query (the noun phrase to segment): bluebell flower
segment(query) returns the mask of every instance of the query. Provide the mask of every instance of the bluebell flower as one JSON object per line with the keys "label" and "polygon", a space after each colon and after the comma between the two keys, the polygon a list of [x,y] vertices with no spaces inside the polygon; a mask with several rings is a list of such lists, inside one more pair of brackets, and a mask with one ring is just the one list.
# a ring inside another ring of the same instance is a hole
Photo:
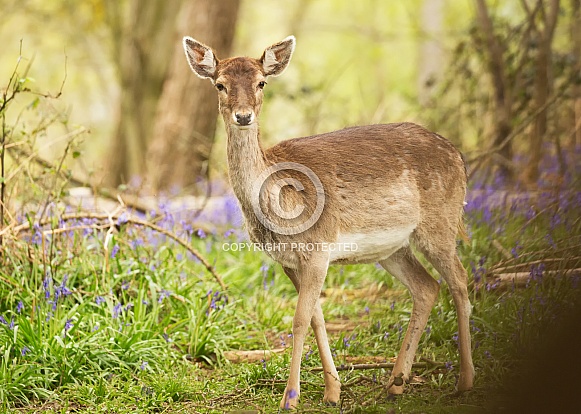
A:
{"label": "bluebell flower", "polygon": [[42,235],[41,230],[42,230],[38,223],[35,223],[33,226],[33,235],[32,240],[31,240],[34,245],[40,245],[42,241]]}
{"label": "bluebell flower", "polygon": [[162,289],[160,293],[160,295],[158,299],[158,303],[162,303],[164,299],[170,297],[171,293],[170,291],[163,289]]}
{"label": "bluebell flower", "polygon": [[0,315],[0,323],[4,325],[8,325],[8,324],[5,318],[3,317],[5,316]]}
{"label": "bluebell flower", "polygon": [[74,326],[73,321],[73,319],[68,319],[66,320],[64,328],[65,332],[69,330]]}
{"label": "bluebell flower", "polygon": [[22,311],[24,307],[23,302],[20,300],[17,305],[16,310],[16,311],[19,315]]}
{"label": "bluebell flower", "polygon": [[115,319],[119,316],[120,312],[121,312],[122,306],[121,304],[116,304],[114,307],[113,311],[112,318]]}
{"label": "bluebell flower", "polygon": [[47,277],[45,277],[42,284],[43,285],[43,289],[45,293],[45,299],[49,299],[51,295],[50,291],[50,287],[51,277],[49,276]]}
{"label": "bluebell flower", "polygon": [[117,244],[115,244],[112,249],[110,255],[111,258],[115,258],[120,249],[119,245]]}
{"label": "bluebell flower", "polygon": [[203,229],[199,228],[201,229],[198,229],[196,233],[199,238],[203,239],[207,237],[207,236]]}
{"label": "bluebell flower", "polygon": [[140,366],[140,370],[144,371],[147,367],[148,366],[148,362],[147,361],[143,361]]}
{"label": "bluebell flower", "polygon": [[120,225],[127,223],[129,218],[127,213],[125,212],[124,212],[118,217],[117,222],[117,224]]}
{"label": "bluebell flower", "polygon": [[96,295],[95,302],[99,307],[100,305],[101,304],[105,302],[105,299],[101,296],[97,296]]}
{"label": "bluebell flower", "polygon": [[30,350],[27,346],[24,346],[21,350],[21,356],[25,356]]}

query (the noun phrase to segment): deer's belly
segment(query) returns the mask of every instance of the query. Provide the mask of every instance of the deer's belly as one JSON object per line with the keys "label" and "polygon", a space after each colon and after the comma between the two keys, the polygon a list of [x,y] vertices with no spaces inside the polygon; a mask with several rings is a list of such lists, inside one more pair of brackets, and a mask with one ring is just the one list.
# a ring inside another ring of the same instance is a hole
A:
{"label": "deer's belly", "polygon": [[330,262],[336,264],[364,263],[373,262],[385,259],[401,248],[409,244],[411,234],[415,228],[415,224],[386,230],[382,230],[370,232],[339,234],[333,250],[330,253]]}

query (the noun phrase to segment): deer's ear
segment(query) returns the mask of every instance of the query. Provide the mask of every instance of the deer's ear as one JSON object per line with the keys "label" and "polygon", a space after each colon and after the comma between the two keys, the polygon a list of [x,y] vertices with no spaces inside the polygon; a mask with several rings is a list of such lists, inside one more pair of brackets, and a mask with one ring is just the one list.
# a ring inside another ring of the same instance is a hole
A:
{"label": "deer's ear", "polygon": [[218,62],[214,52],[211,48],[201,43],[190,37],[183,37],[183,45],[188,62],[193,72],[202,78],[208,78],[213,80]]}
{"label": "deer's ear", "polygon": [[266,76],[277,76],[283,73],[290,61],[295,47],[296,41],[294,36],[289,36],[283,40],[266,48],[260,60],[261,63]]}

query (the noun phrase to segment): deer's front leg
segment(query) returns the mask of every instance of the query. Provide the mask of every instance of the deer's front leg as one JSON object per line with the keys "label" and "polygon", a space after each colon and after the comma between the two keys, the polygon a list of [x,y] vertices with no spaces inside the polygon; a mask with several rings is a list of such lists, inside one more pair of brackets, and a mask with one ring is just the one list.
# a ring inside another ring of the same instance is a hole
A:
{"label": "deer's front leg", "polygon": [[305,338],[316,308],[329,263],[328,254],[322,254],[325,252],[315,252],[306,263],[300,263],[297,273],[300,280],[300,287],[297,306],[293,320],[293,347],[292,351],[290,373],[281,403],[280,407],[284,409],[291,409],[296,407],[300,393],[300,367]]}
{"label": "deer's front leg", "polygon": [[[334,364],[328,341],[323,312],[318,299],[315,304],[315,308],[311,322],[311,326],[314,332],[324,372],[325,390],[323,400],[326,403],[333,405],[338,404],[340,396],[341,385],[337,371]],[[292,282],[298,292],[300,292],[300,280],[295,270],[285,267],[282,268]]]}

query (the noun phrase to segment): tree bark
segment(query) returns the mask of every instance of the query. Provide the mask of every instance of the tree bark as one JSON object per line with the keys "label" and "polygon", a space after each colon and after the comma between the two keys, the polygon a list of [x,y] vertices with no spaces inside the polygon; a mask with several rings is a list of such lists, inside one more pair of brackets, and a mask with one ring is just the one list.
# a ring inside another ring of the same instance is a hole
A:
{"label": "tree bark", "polygon": [[158,103],[153,130],[154,137],[148,152],[147,182],[155,190],[166,190],[173,187],[184,189],[193,185],[207,166],[214,139],[218,114],[218,106],[217,95],[209,81],[200,79],[192,73],[186,61],[181,40],[182,36],[190,35],[215,49],[218,58],[224,58],[229,56],[234,34],[234,29],[238,14],[240,0],[199,0],[186,3],[178,25],[179,34],[172,43],[173,52],[167,79],[163,87],[163,91]]}
{"label": "tree bark", "polygon": [[538,0],[541,8],[541,15],[543,19],[543,25],[542,29],[536,28],[539,45],[536,60],[536,72],[534,85],[535,89],[534,107],[532,111],[539,111],[535,121],[534,128],[530,136],[530,150],[531,156],[526,173],[526,177],[527,181],[530,186],[535,186],[538,180],[540,172],[539,168],[542,155],[542,148],[544,139],[547,132],[547,108],[543,108],[550,95],[553,85],[551,73],[552,63],[552,43],[557,22],[559,9],[559,0],[549,0],[549,11],[546,10],[542,0]]}
{"label": "tree bark", "polygon": [[153,122],[158,100],[166,74],[171,51],[167,46],[175,36],[174,27],[177,14],[182,0],[153,1],[143,0],[130,0],[126,2],[109,0],[104,3],[113,44],[114,58],[119,77],[120,91],[117,125],[106,163],[105,183],[111,186],[116,186],[143,174],[145,163],[145,152],[152,135]]}
{"label": "tree bark", "polygon": [[577,147],[581,147],[581,0],[571,0],[572,15],[571,26],[572,55],[575,61],[575,70],[576,76],[580,77],[573,88],[574,108],[574,132],[571,138],[571,147],[573,150]]}
{"label": "tree bark", "polygon": [[444,66],[444,52],[437,39],[441,38],[443,22],[443,16],[444,0],[423,0],[421,11],[421,18],[422,38],[420,41],[419,62],[417,82],[419,101],[422,106],[426,106],[432,97],[433,87],[437,82],[442,73]]}
{"label": "tree bark", "polygon": [[[488,66],[493,85],[495,101],[494,109],[495,115],[495,130],[492,147],[500,146],[504,140],[510,133],[512,129],[511,123],[512,111],[512,98],[511,91],[504,68],[504,51],[501,42],[495,35],[492,20],[489,14],[485,0],[476,0],[477,22],[485,38],[488,57]],[[512,148],[511,143],[507,143],[497,152],[504,160],[510,162],[512,159]],[[500,173],[508,180],[512,180],[514,172],[508,166],[505,161],[499,165]]]}

